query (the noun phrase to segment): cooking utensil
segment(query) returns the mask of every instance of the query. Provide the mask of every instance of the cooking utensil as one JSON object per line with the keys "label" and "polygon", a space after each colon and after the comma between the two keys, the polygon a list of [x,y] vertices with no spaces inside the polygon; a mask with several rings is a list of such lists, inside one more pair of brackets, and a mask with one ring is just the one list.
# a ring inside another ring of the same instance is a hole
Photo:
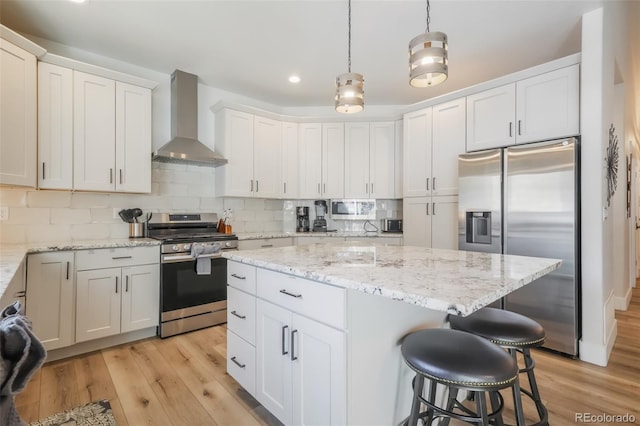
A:
{"label": "cooking utensil", "polygon": [[134,222],[138,223],[138,217],[142,216],[143,212],[140,208],[134,208],[132,209],[131,210],[131,214]]}
{"label": "cooking utensil", "polygon": [[152,212],[148,212],[146,216],[145,223],[149,224],[148,223],[152,217]]}
{"label": "cooking utensil", "polygon": [[124,209],[120,211],[119,210],[118,214],[121,219],[125,222],[130,223],[134,222],[130,213],[130,209]]}

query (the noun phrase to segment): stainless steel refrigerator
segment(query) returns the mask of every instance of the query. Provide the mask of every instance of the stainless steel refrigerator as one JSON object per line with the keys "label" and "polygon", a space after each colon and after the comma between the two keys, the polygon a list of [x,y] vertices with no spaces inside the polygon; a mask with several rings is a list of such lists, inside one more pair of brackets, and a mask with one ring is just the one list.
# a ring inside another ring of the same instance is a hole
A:
{"label": "stainless steel refrigerator", "polygon": [[459,250],[466,250],[562,259],[563,263],[559,269],[512,293],[502,300],[502,308],[526,315],[542,324],[548,335],[544,347],[577,357],[580,334],[580,246],[578,141],[574,138],[516,146],[459,155]]}

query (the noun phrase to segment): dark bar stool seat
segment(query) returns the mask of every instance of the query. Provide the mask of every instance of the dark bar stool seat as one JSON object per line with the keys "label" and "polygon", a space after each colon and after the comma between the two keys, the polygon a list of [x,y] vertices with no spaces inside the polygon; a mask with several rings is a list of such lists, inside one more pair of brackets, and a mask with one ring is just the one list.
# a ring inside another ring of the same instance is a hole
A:
{"label": "dark bar stool seat", "polygon": [[[414,393],[411,412],[406,425],[416,426],[419,418],[425,419],[425,424],[430,425],[436,417],[445,419],[441,424],[447,425],[452,418],[475,424],[486,425],[490,422],[501,425],[503,402],[499,389],[514,388],[514,394],[519,397],[518,366],[514,359],[500,347],[480,337],[460,331],[448,329],[427,329],[412,333],[405,338],[400,349],[406,363],[416,374],[413,384]],[[463,406],[456,399],[459,390],[471,391],[475,396],[476,408],[475,412]],[[436,401],[436,384],[444,385],[448,390],[447,402],[439,404]],[[424,379],[430,382],[428,396],[423,398]],[[491,404],[491,413],[488,409],[485,392],[489,393]],[[422,403],[426,406],[426,411],[420,412]]]}
{"label": "dark bar stool seat", "polygon": [[529,349],[539,347],[545,342],[545,329],[537,322],[523,315],[505,310],[486,307],[466,317],[450,315],[449,320],[452,329],[463,331],[479,336],[507,349],[517,363],[517,353],[519,352],[523,355],[524,363],[524,368],[520,369],[519,373],[527,373],[530,391],[521,387],[521,391],[535,402],[539,420],[535,425],[548,425],[548,412],[541,399],[534,373],[535,362]]}

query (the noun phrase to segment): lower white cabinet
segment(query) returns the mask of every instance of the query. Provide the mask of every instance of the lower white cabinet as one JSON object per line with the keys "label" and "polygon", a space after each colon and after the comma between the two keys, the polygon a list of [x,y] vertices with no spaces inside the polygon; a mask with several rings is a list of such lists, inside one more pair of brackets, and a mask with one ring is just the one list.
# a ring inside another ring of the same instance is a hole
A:
{"label": "lower white cabinet", "polygon": [[[95,250],[78,252],[76,280],[76,343],[146,328],[159,325],[159,256],[157,247],[141,247],[139,248]],[[136,260],[141,261],[152,255],[156,263],[136,265]],[[102,259],[104,267],[97,267]],[[111,261],[103,261],[111,256]],[[119,262],[125,263],[118,267]]]}
{"label": "lower white cabinet", "polygon": [[403,245],[458,250],[458,201],[457,196],[440,196],[438,197],[411,197],[403,199]]}
{"label": "lower white cabinet", "polygon": [[346,338],[344,332],[315,321],[263,300],[259,299],[256,305],[257,316],[256,337],[256,399],[284,424],[312,424],[333,425],[346,423]]}
{"label": "lower white cabinet", "polygon": [[238,243],[238,250],[249,250],[265,248],[272,248],[290,246],[294,245],[292,237],[286,237],[284,238],[268,238],[245,240],[240,240]]}
{"label": "lower white cabinet", "polygon": [[27,301],[26,314],[32,322],[33,330],[35,334],[43,344],[46,350],[53,350],[72,345],[74,340],[74,251],[61,251],[30,254],[27,259]]}

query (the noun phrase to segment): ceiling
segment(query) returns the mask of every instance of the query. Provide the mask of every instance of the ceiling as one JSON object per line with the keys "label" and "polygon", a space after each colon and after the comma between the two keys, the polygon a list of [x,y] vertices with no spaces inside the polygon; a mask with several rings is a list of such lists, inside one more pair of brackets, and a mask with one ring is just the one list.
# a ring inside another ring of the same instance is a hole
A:
{"label": "ceiling", "polygon": [[[88,0],[83,5],[64,0],[0,0],[0,21],[11,29],[168,74],[177,69],[197,74],[201,83],[283,107],[321,106],[333,103],[335,76],[347,71],[347,0],[228,1],[214,0]],[[580,26],[582,14],[601,6],[604,0],[431,0],[431,30],[447,32],[449,40],[449,80],[436,87],[417,89],[408,85],[408,41],[426,29],[426,2],[422,0],[352,0],[352,71],[362,73],[365,79],[365,105],[406,105],[427,99],[580,51]],[[295,86],[286,80],[293,72],[303,80]]]}

